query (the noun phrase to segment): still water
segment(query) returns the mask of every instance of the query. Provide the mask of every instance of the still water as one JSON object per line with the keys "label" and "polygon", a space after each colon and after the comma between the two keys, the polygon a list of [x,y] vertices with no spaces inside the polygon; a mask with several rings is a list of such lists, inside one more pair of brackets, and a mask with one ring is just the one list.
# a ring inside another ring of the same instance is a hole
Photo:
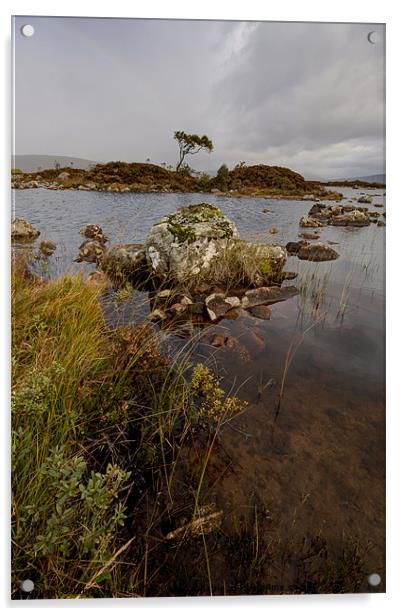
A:
{"label": "still water", "polygon": [[[208,336],[223,332],[236,338],[239,345],[232,349],[214,349],[202,338],[196,347],[194,358],[217,366],[227,388],[249,402],[249,410],[225,429],[222,438],[222,449],[232,462],[228,468],[216,458],[209,485],[218,505],[226,511],[244,509],[253,501],[264,503],[277,532],[297,534],[323,534],[335,543],[345,536],[371,543],[370,564],[374,571],[384,575],[385,459],[385,229],[372,224],[362,228],[325,227],[318,230],[322,243],[335,242],[332,246],[341,256],[335,262],[309,263],[290,256],[285,269],[299,273],[296,280],[289,282],[300,288],[300,295],[284,302],[273,305],[271,319],[266,321],[244,315],[234,321],[224,320],[208,329]],[[300,217],[308,212],[312,202],[227,197],[193,194],[121,194],[37,189],[14,192],[15,215],[26,219],[42,232],[40,238],[54,241],[59,248],[49,262],[49,275],[92,268],[86,264],[74,264],[82,238],[78,230],[87,223],[99,224],[112,242],[143,242],[151,225],[178,207],[204,200],[217,205],[235,222],[242,238],[282,244],[298,239]],[[108,316],[118,322],[136,321],[144,312],[144,297],[138,293],[139,309],[134,302],[109,310]],[[373,203],[386,203],[382,190],[364,190],[373,196],[371,211],[384,212]],[[343,188],[344,202],[359,197],[361,191]],[[279,231],[274,236],[269,231],[273,226]]]}

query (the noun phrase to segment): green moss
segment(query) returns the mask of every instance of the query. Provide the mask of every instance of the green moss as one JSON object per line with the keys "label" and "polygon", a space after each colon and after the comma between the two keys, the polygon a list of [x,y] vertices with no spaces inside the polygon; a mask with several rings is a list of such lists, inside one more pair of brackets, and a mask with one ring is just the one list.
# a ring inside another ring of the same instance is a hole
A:
{"label": "green moss", "polygon": [[270,274],[272,273],[272,269],[271,262],[269,258],[266,257],[260,260],[259,267],[261,274],[266,275]]}
{"label": "green moss", "polygon": [[168,224],[168,229],[170,233],[175,236],[175,237],[179,243],[184,243],[184,241],[193,242],[196,238],[194,231],[186,226],[182,225],[178,223],[174,223],[172,224]]}

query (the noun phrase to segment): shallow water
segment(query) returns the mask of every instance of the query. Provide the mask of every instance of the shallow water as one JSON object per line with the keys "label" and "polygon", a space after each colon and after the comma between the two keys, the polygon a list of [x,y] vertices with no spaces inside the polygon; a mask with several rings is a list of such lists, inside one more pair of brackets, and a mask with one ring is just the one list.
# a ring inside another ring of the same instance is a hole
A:
{"label": "shallow water", "polygon": [[[238,396],[250,401],[250,409],[224,430],[220,444],[233,460],[229,470],[218,474],[212,483],[216,502],[227,511],[246,508],[253,499],[264,503],[283,533],[323,533],[336,543],[344,533],[354,539],[370,540],[373,546],[370,563],[375,571],[384,575],[385,358],[385,273],[385,229],[373,225],[361,228],[324,227],[318,230],[322,242],[337,242],[332,246],[341,255],[336,261],[312,264],[290,256],[285,269],[298,272],[298,278],[290,283],[299,287],[301,295],[273,306],[269,322],[243,316],[234,321],[225,320],[208,329],[208,333],[225,331],[236,337],[239,343],[237,350],[211,348],[205,340],[196,346],[195,358],[218,365],[227,389],[239,388]],[[284,244],[298,239],[300,217],[310,209],[312,202],[227,197],[193,194],[121,194],[37,189],[14,192],[15,215],[25,218],[41,231],[41,239],[54,240],[59,248],[49,262],[49,273],[56,274],[68,270],[91,269],[89,265],[72,263],[83,239],[77,231],[87,223],[100,224],[112,242],[143,242],[151,225],[180,206],[205,201],[218,205],[235,223],[242,238]],[[148,308],[144,294],[136,294],[133,301],[120,307],[109,305],[108,319],[126,321],[141,319]],[[363,190],[375,195],[374,202],[386,204],[382,189]],[[346,200],[357,197],[363,191],[341,188]],[[369,209],[381,213],[385,210],[369,205]],[[274,236],[268,232],[273,226],[279,230]],[[262,334],[256,342],[255,332]]]}

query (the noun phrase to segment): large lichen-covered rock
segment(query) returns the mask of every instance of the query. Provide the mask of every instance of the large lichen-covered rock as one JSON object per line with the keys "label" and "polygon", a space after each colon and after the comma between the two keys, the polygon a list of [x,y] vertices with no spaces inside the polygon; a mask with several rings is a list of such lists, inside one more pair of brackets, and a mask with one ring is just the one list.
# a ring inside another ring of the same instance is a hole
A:
{"label": "large lichen-covered rock", "polygon": [[12,221],[11,230],[11,236],[13,241],[32,241],[36,239],[40,235],[40,231],[36,229],[29,223],[23,219],[16,218]]}
{"label": "large lichen-covered rock", "polygon": [[233,222],[214,206],[206,203],[202,203],[181,208],[174,213],[164,217],[152,227],[146,241],[146,256],[150,267],[155,274],[162,278],[169,278],[179,282],[183,282],[192,277],[208,273],[213,259],[234,239],[240,237]]}

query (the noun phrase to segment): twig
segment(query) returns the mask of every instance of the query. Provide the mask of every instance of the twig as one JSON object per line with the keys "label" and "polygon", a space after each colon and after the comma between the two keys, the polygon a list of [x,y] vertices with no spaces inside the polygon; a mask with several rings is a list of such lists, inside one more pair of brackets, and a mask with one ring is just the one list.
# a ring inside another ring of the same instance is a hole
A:
{"label": "twig", "polygon": [[89,589],[94,585],[97,578],[111,565],[122,552],[126,550],[136,537],[133,537],[128,541],[121,547],[119,549],[102,567],[97,573],[95,573],[86,585],[81,593],[74,598],[79,599],[83,593]]}

